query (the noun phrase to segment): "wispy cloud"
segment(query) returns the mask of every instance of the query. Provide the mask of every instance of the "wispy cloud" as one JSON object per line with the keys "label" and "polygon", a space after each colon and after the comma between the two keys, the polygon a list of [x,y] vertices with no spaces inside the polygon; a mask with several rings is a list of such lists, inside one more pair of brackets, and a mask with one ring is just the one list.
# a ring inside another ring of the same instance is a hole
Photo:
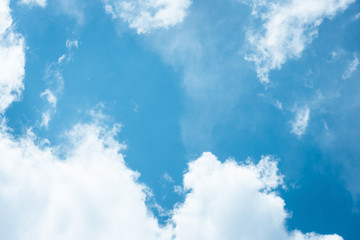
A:
{"label": "wispy cloud", "polygon": [[128,23],[130,28],[136,29],[137,34],[146,33],[154,29],[163,28],[168,28],[182,22],[186,14],[187,9],[191,6],[191,0],[137,0],[133,1],[117,0],[103,0],[105,7],[106,12],[112,15],[113,18],[119,18]]}
{"label": "wispy cloud", "polygon": [[294,120],[292,121],[291,122],[291,128],[292,126],[291,132],[296,135],[300,137],[301,136],[304,134],[308,125],[308,123],[310,116],[310,111],[309,107],[305,106],[301,108],[295,108],[294,111],[296,115]]}
{"label": "wispy cloud", "polygon": [[36,5],[41,7],[45,7],[47,4],[47,0],[20,0],[21,5],[22,4],[26,4],[32,6]]}
{"label": "wispy cloud", "polygon": [[360,12],[358,13],[353,17],[353,21],[355,21],[359,19],[360,17]]}
{"label": "wispy cloud", "polygon": [[352,61],[348,64],[347,68],[342,76],[343,79],[345,80],[352,77],[353,73],[356,72],[358,67],[360,63],[358,58],[356,54],[354,54],[354,57]]}
{"label": "wispy cloud", "polygon": [[64,85],[64,81],[61,69],[62,64],[66,63],[72,60],[73,52],[73,48],[78,49],[78,40],[71,40],[67,39],[65,45],[67,49],[67,52],[60,56],[57,61],[49,65],[46,70],[44,78],[48,87],[39,95],[47,101],[47,106],[42,114],[42,119],[39,127],[43,127],[47,128],[51,119],[56,112],[56,107],[58,99],[62,94]]}
{"label": "wispy cloud", "polygon": [[56,96],[48,89],[47,89],[39,95],[41,96],[41,97],[46,99],[49,105],[49,107],[43,112],[42,116],[42,120],[40,126],[43,127],[47,128],[50,121],[52,117],[56,110],[57,100]]}
{"label": "wispy cloud", "polygon": [[248,39],[250,46],[250,52],[244,59],[255,63],[258,77],[262,83],[269,82],[269,71],[276,69],[280,69],[285,62],[289,59],[299,58],[304,50],[312,41],[317,36],[319,26],[325,18],[332,18],[339,12],[344,10],[355,0],[320,0],[316,1],[308,0],[302,0],[270,1],[263,0],[259,1],[253,1],[254,5],[254,16],[260,15],[263,22],[261,30],[250,29],[247,34]]}

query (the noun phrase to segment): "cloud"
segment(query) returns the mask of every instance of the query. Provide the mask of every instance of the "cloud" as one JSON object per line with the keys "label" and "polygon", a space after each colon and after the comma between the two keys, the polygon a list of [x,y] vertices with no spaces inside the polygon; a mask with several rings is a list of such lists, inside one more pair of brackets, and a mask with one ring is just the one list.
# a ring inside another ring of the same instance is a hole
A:
{"label": "cloud", "polygon": [[37,5],[41,7],[45,7],[47,3],[47,0],[21,0],[20,3],[30,5],[30,6]]}
{"label": "cloud", "polygon": [[345,80],[352,77],[353,73],[356,72],[358,67],[360,63],[358,58],[355,53],[354,56],[354,57],[352,61],[348,64],[347,68],[342,76],[343,79]]}
{"label": "cloud", "polygon": [[82,26],[86,21],[85,9],[91,4],[91,2],[86,0],[75,0],[77,1],[71,0],[55,0],[50,3],[54,4],[52,6],[56,13],[60,15],[65,15],[75,20],[78,28],[78,26]]}
{"label": "cloud", "polygon": [[296,112],[295,120],[291,122],[291,126],[292,126],[291,132],[295,134],[300,137],[301,136],[304,134],[308,125],[308,123],[310,116],[310,111],[309,107],[305,106],[304,107],[293,110]]}
{"label": "cloud", "polygon": [[248,31],[247,35],[250,46],[250,53],[244,59],[255,63],[258,77],[262,83],[269,82],[269,71],[276,69],[280,69],[283,64],[289,59],[299,58],[304,50],[318,34],[318,29],[324,18],[332,18],[339,12],[344,10],[355,0],[320,0],[316,1],[308,0],[302,0],[266,1],[253,1],[254,5],[253,15],[260,15],[263,22],[260,32],[252,29]]}
{"label": "cloud", "polygon": [[[24,136],[15,137],[11,135],[3,120],[0,126],[0,200],[0,239],[14,240],[83,239],[130,239],[135,240],[152,239],[163,240],[178,239],[196,240],[207,239],[303,239],[342,240],[339,235],[319,235],[314,233],[304,234],[299,231],[287,231],[285,224],[288,215],[285,209],[285,203],[275,190],[282,185],[283,176],[279,174],[276,160],[269,156],[263,157],[257,165],[249,162],[240,164],[230,159],[223,163],[210,153],[205,153],[198,159],[189,164],[189,170],[184,176],[185,201],[176,205],[169,220],[164,226],[160,226],[157,219],[148,208],[146,203],[152,191],[138,180],[139,173],[128,168],[122,153],[126,146],[115,139],[119,129],[119,124],[108,126],[102,122],[103,116],[95,113],[94,123],[84,123],[76,125],[66,134],[66,140],[57,146],[52,146],[48,140],[40,138],[30,131]],[[25,61],[21,59],[21,74],[9,75],[8,80],[22,83]],[[3,73],[12,73],[13,60],[6,58],[3,62]],[[11,17],[6,17],[0,20],[0,30],[8,29],[11,24]],[[51,105],[56,103],[57,99],[45,90],[43,95]],[[0,11],[9,14],[8,5],[1,5]],[[0,91],[0,100],[8,96],[8,92]],[[56,76],[57,71],[49,71],[48,76]],[[23,45],[21,45],[22,55],[24,59]]]}
{"label": "cloud", "polygon": [[65,44],[68,49],[74,48],[78,48],[79,42],[78,44],[78,40],[74,39],[74,40],[67,39],[69,40],[66,40],[66,44]]}
{"label": "cloud", "polygon": [[176,25],[182,22],[186,15],[187,10],[191,4],[191,0],[137,0],[133,1],[115,0],[103,0],[106,12],[112,15],[113,18],[119,18],[128,23],[130,28],[136,29],[138,34],[150,32],[152,30],[160,28],[168,28]]}
{"label": "cloud", "polygon": [[0,74],[0,114],[5,112],[5,111],[13,101],[18,100],[24,87],[23,80],[25,72],[24,68],[25,64],[25,42],[23,37],[19,34],[15,32],[15,27],[12,21],[12,18],[10,14],[9,1],[0,1]]}
{"label": "cloud", "polygon": [[49,107],[43,112],[42,116],[42,120],[40,126],[43,127],[47,128],[50,121],[56,110],[57,100],[56,96],[48,89],[47,89],[39,95],[41,96],[41,97],[46,99],[49,105]]}
{"label": "cloud", "polygon": [[68,51],[62,55],[58,58],[57,62],[51,63],[46,69],[44,79],[49,87],[39,95],[47,101],[48,105],[42,114],[42,120],[39,127],[43,127],[47,128],[51,119],[56,112],[57,101],[61,96],[63,91],[64,85],[64,81],[61,69],[62,64],[67,63],[72,60],[73,54],[73,48],[78,48],[78,40],[71,40],[67,39],[65,45]]}
{"label": "cloud", "polygon": [[303,234],[299,231],[287,232],[285,225],[285,221],[289,216],[284,208],[285,204],[284,200],[274,190],[282,184],[283,176],[278,174],[277,161],[270,156],[264,156],[257,165],[250,163],[240,164],[230,159],[223,163],[210,153],[204,153],[200,158],[193,162],[189,163],[189,170],[184,176],[184,189],[190,192],[186,195],[184,203],[175,208],[173,219],[175,226],[174,232],[177,240],[192,240],[247,239],[251,240],[274,239],[313,240],[317,239],[336,240],[343,239],[337,235],[320,235],[313,233]]}
{"label": "cloud", "polygon": [[359,19],[360,17],[360,12],[358,13],[353,17],[353,21],[355,21]]}
{"label": "cloud", "polygon": [[[6,132],[0,132],[0,150],[3,156],[0,161],[0,223],[0,238],[9,240],[16,239],[42,240],[49,239],[110,239],[165,239],[166,230],[159,227],[157,220],[149,211],[145,203],[148,191],[147,187],[137,181],[139,174],[127,168],[121,153],[125,146],[113,139],[118,130],[117,124],[110,128],[106,128],[93,124],[79,124],[66,134],[68,139],[63,150],[34,143],[40,140],[31,135],[16,140]],[[60,151],[64,154],[62,159],[56,153]]]}
{"label": "cloud", "polygon": [[273,239],[342,240],[339,235],[319,235],[312,233],[305,235],[298,231],[288,232],[284,226],[288,214],[284,208],[285,204],[275,191],[282,183],[283,176],[278,174],[277,161],[267,155],[256,165],[250,162],[239,164],[232,160],[221,163],[210,153],[205,153],[198,159],[189,163],[189,170],[184,176],[184,188],[187,192],[184,203],[177,205],[169,222],[163,226],[159,225],[157,220],[149,210],[146,203],[150,190],[138,181],[139,173],[127,168],[122,152],[126,146],[114,140],[120,125],[106,127],[99,123],[79,124],[66,134],[67,140],[62,146],[52,147],[31,133],[18,139],[14,138],[3,129],[0,133],[0,150],[3,156],[0,160],[0,225],[0,239],[16,240],[21,239],[35,240],[50,239],[135,239],[181,240],[244,239]]}

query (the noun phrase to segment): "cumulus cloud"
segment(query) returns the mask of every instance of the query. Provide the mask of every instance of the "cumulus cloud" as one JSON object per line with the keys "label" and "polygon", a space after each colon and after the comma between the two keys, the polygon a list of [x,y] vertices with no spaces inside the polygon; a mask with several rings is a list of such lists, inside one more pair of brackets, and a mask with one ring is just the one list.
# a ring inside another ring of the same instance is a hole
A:
{"label": "cumulus cloud", "polygon": [[67,146],[64,150],[64,158],[58,158],[57,149],[37,144],[34,136],[30,134],[17,140],[5,132],[0,132],[0,150],[3,156],[0,161],[0,238],[11,240],[27,239],[31,240],[54,239],[110,239],[155,239],[165,239],[166,230],[159,227],[157,220],[148,210],[145,203],[148,191],[145,185],[138,183],[139,174],[126,167],[121,151],[126,147],[113,139],[118,129],[117,125],[108,129],[92,124],[76,125],[67,135],[68,139]]}
{"label": "cumulus cloud", "polygon": [[25,45],[24,38],[20,34],[16,33],[14,25],[10,14],[9,1],[5,0],[0,2],[0,74],[0,113],[3,113],[13,101],[17,100],[21,94],[24,87],[23,80],[25,72],[24,68],[25,64]]}
{"label": "cumulus cloud", "polygon": [[252,240],[271,239],[316,240],[314,239],[338,240],[343,239],[337,235],[320,235],[313,233],[303,234],[299,231],[288,232],[284,224],[288,214],[285,209],[285,202],[274,190],[282,184],[283,178],[278,172],[277,161],[270,156],[264,156],[257,165],[251,163],[239,164],[231,159],[222,164],[212,153],[204,153],[200,158],[193,162],[189,163],[189,170],[184,176],[184,189],[189,192],[186,196],[184,203],[175,208],[174,215],[172,219],[175,225],[174,232],[177,240],[192,240],[247,239]]}
{"label": "cumulus cloud", "polygon": [[308,125],[308,123],[310,116],[310,111],[309,107],[305,106],[304,107],[295,109],[296,114],[295,118],[291,123],[292,128],[291,131],[293,133],[300,137],[301,136],[304,134]]}
{"label": "cumulus cloud", "polygon": [[360,63],[358,58],[355,53],[354,56],[354,57],[352,61],[348,64],[347,68],[342,76],[343,79],[345,80],[352,77],[353,73],[356,72],[358,67]]}
{"label": "cumulus cloud", "polygon": [[339,12],[344,10],[355,0],[320,0],[316,1],[310,0],[291,0],[275,1],[255,0],[253,14],[261,16],[263,23],[260,31],[250,30],[248,33],[248,39],[251,49],[251,53],[245,56],[246,60],[250,61],[255,63],[258,77],[262,83],[269,82],[269,72],[274,69],[280,69],[283,64],[289,59],[299,58],[304,50],[318,34],[318,29],[324,18],[332,18]]}
{"label": "cumulus cloud", "polygon": [[47,0],[21,0],[20,3],[25,4],[27,4],[31,6],[36,5],[43,7],[45,7],[47,3]]}
{"label": "cumulus cloud", "polygon": [[106,12],[112,15],[113,18],[119,18],[128,23],[130,28],[136,29],[137,34],[146,33],[154,29],[163,28],[168,28],[182,22],[186,15],[186,12],[191,4],[191,0],[137,0],[133,1],[117,0],[103,0]]}
{"label": "cumulus cloud", "polygon": [[177,205],[169,222],[165,226],[161,226],[146,205],[149,189],[138,181],[139,173],[128,168],[121,153],[126,146],[113,139],[119,129],[118,125],[108,128],[95,124],[79,124],[67,133],[68,140],[64,146],[52,147],[32,134],[16,139],[4,130],[0,131],[0,150],[3,156],[0,160],[0,218],[0,238],[9,240],[16,239],[40,240],[44,239],[132,239],[189,240],[246,239],[343,240],[337,235],[302,234],[300,231],[288,232],[284,223],[288,215],[284,208],[285,204],[275,191],[282,183],[283,176],[278,173],[277,162],[270,156],[263,157],[259,163],[255,165],[250,162],[239,164],[232,160],[221,163],[212,153],[205,153],[198,159],[190,163],[188,172],[184,176],[184,188],[187,192],[184,203]]}

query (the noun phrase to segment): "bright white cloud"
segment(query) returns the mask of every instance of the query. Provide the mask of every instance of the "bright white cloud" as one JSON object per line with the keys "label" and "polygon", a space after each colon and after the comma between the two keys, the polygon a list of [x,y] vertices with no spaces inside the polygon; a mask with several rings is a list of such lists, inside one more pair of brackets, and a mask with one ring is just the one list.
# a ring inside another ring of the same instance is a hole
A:
{"label": "bright white cloud", "polygon": [[4,0],[0,2],[0,74],[0,113],[4,113],[6,109],[11,103],[19,98],[24,87],[23,80],[25,72],[24,68],[25,64],[25,45],[23,37],[15,32],[14,27],[10,13],[9,4],[9,0]]}
{"label": "bright white cloud", "polygon": [[291,132],[295,134],[300,137],[301,136],[304,134],[308,125],[308,123],[310,116],[310,111],[309,107],[305,106],[305,107],[295,109],[296,114],[295,118],[291,123],[292,128]]}
{"label": "bright white cloud", "polygon": [[254,0],[254,15],[260,12],[261,18],[264,22],[260,31],[252,30],[248,32],[248,38],[251,48],[251,53],[246,56],[246,60],[250,61],[255,63],[258,77],[262,83],[269,82],[269,72],[274,69],[280,69],[283,64],[289,59],[299,58],[306,46],[317,36],[319,26],[325,18],[333,18],[338,12],[343,11],[356,0],[290,0],[276,1]]}
{"label": "bright white cloud", "polygon": [[135,239],[171,239],[166,237],[167,231],[159,227],[157,221],[148,210],[145,203],[148,189],[137,181],[139,174],[126,167],[123,157],[119,152],[123,150],[125,146],[117,142],[113,138],[119,128],[115,125],[112,129],[105,129],[93,124],[76,125],[67,135],[69,139],[64,150],[65,159],[60,159],[56,154],[59,150],[51,147],[35,145],[36,140],[33,135],[14,140],[8,133],[0,132],[0,151],[3,156],[0,160],[0,239],[17,240],[25,239],[32,240],[65,239],[71,240],[88,239]]}
{"label": "bright white cloud", "polygon": [[175,224],[175,240],[218,240],[222,239],[231,240],[245,239],[252,240],[285,239],[290,240],[313,240],[317,239],[328,240],[342,240],[339,235],[319,235],[314,233],[304,234],[298,231],[288,233],[284,224],[288,214],[284,208],[285,201],[276,194],[275,189],[282,184],[283,177],[278,174],[277,162],[270,156],[264,156],[257,165],[250,163],[240,165],[231,159],[222,164],[212,153],[204,153],[200,158],[193,162],[189,163],[189,170],[184,176],[184,188],[188,193],[183,204],[179,205],[174,211],[173,220]]}
{"label": "bright white cloud", "polygon": [[21,0],[20,3],[25,4],[32,5],[30,6],[37,5],[43,7],[45,7],[47,3],[47,0]]}
{"label": "bright white cloud", "polygon": [[136,29],[137,34],[146,33],[154,29],[163,28],[168,28],[176,25],[184,20],[187,11],[191,4],[191,0],[137,0],[133,1],[117,0],[102,0],[105,4],[105,11],[113,16],[113,18],[119,18],[128,23],[130,28]]}
{"label": "bright white cloud", "polygon": [[347,68],[342,76],[343,79],[345,80],[352,77],[353,73],[356,72],[358,67],[360,63],[358,58],[355,53],[354,56],[353,60],[349,63]]}
{"label": "bright white cloud", "polygon": [[47,141],[38,140],[31,132],[26,136],[16,140],[2,129],[0,133],[0,150],[3,156],[0,161],[0,238],[10,240],[32,240],[65,239],[71,240],[88,239],[117,239],[198,240],[265,239],[308,240],[343,240],[339,235],[319,235],[312,233],[305,235],[298,231],[290,232],[286,231],[285,222],[288,215],[284,208],[285,204],[275,191],[282,183],[283,177],[278,174],[277,162],[269,156],[263,157],[256,166],[250,162],[240,165],[231,159],[222,164],[212,153],[205,153],[198,159],[189,164],[189,171],[184,175],[185,202],[175,208],[169,224],[160,227],[157,220],[148,209],[146,202],[150,190],[144,185],[138,182],[139,173],[133,171],[128,168],[121,153],[125,147],[113,138],[119,129],[117,124],[110,128],[102,127],[98,124],[83,124],[75,126],[67,135],[69,140],[63,146],[49,147]]}

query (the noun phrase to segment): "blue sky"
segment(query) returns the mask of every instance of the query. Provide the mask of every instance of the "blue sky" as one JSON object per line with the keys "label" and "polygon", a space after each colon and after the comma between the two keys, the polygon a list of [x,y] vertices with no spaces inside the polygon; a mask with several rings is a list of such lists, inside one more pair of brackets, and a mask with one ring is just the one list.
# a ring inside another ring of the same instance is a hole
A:
{"label": "blue sky", "polygon": [[360,82],[360,2],[353,0],[229,0],[225,1],[207,0],[21,0],[17,1],[1,0],[0,11],[0,239],[144,239],[292,239],[331,240],[360,238],[360,124]]}

